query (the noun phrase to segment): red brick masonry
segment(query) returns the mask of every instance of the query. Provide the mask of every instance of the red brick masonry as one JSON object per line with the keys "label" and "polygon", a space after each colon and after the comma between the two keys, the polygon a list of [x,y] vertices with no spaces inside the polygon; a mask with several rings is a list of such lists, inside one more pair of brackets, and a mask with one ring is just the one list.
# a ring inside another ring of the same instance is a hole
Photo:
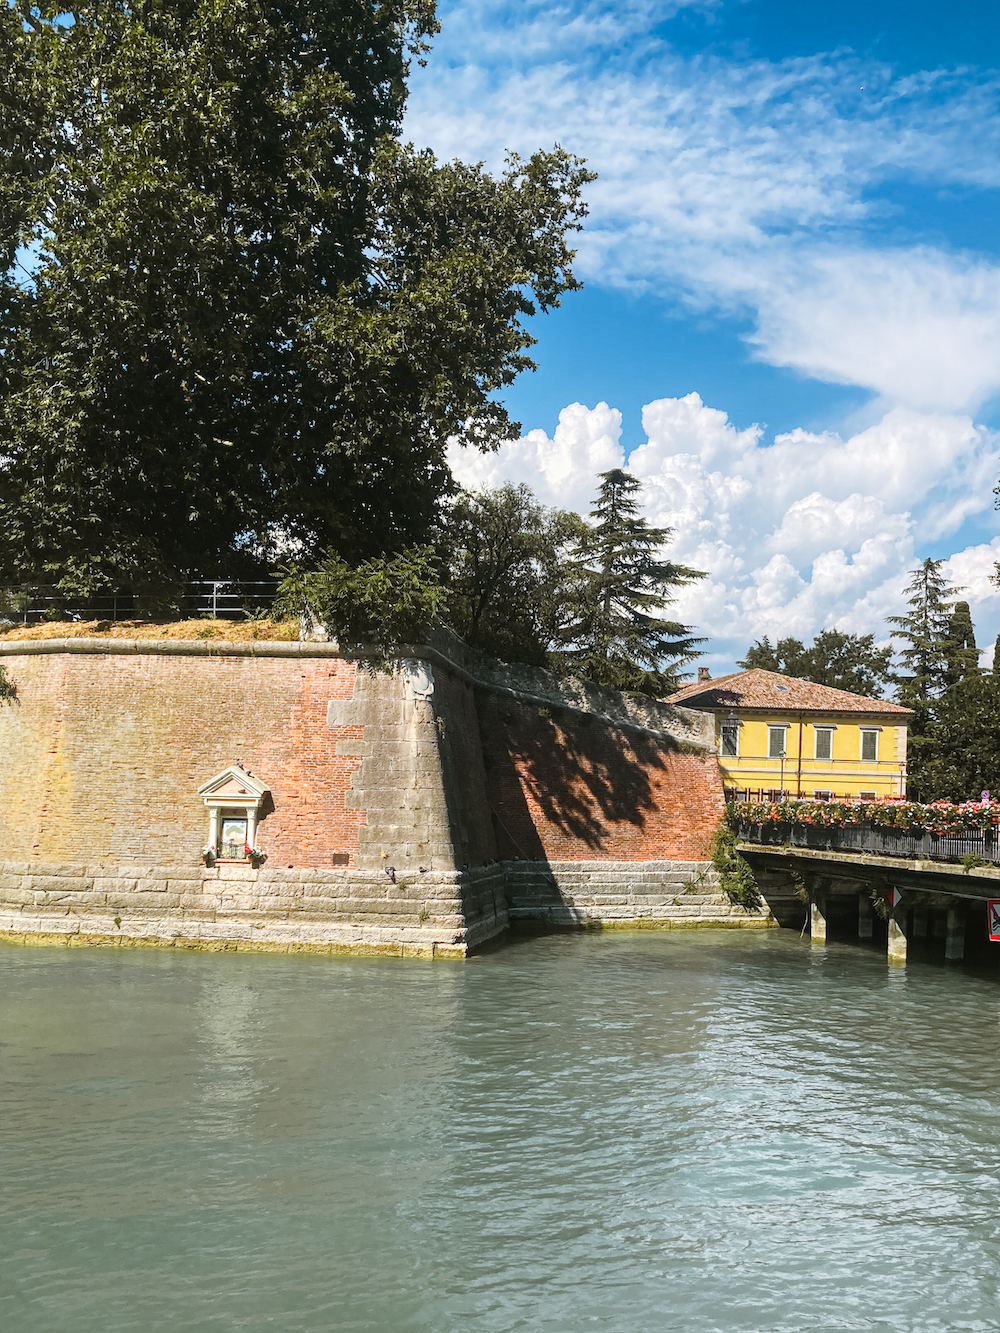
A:
{"label": "red brick masonry", "polygon": [[711,838],[722,813],[724,797],[717,757],[650,731],[617,728],[589,715],[566,709],[527,704],[483,692],[480,716],[487,784],[500,858],[588,861],[603,857],[614,861],[700,861],[708,858]]}
{"label": "red brick masonry", "polygon": [[23,862],[60,861],[197,865],[208,834],[207,814],[196,792],[202,783],[237,759],[268,783],[274,803],[261,822],[261,837],[280,866],[327,866],[356,852],[364,810],[345,808],[345,796],[361,759],[337,753],[337,741],[360,737],[361,727],[328,727],[327,702],[352,694],[356,666],[340,659],[84,655],[57,654],[6,658],[7,668],[18,687],[18,702],[0,709],[0,813],[3,860]]}
{"label": "red brick masonry", "polygon": [[[17,701],[0,707],[0,934],[9,938],[194,944],[198,947],[301,948],[458,956],[505,928],[510,909],[553,919],[663,923],[673,914],[711,924],[718,904],[678,903],[704,864],[724,803],[710,716],[489,662],[453,643],[415,648],[392,674],[346,662],[333,644],[207,644],[82,640],[0,644],[0,657],[18,691]],[[272,794],[260,813],[257,842],[267,855],[266,866],[202,866],[209,819],[197,788],[237,759],[265,782]]]}

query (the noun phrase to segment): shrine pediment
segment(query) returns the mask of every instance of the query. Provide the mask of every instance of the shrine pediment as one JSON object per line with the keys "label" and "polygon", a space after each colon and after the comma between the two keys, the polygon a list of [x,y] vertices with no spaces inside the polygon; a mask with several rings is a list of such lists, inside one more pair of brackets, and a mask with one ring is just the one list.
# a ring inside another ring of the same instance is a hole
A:
{"label": "shrine pediment", "polygon": [[198,790],[198,794],[203,797],[206,805],[251,805],[258,807],[269,792],[267,785],[259,778],[237,764],[233,764],[214,776]]}

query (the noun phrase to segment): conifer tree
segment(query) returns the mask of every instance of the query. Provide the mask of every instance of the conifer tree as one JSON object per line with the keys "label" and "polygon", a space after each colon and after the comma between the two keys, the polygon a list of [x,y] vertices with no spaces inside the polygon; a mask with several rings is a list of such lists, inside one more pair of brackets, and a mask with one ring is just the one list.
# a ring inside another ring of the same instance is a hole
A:
{"label": "conifer tree", "polygon": [[705,576],[703,572],[663,560],[660,552],[673,533],[671,528],[652,528],[640,514],[637,496],[641,486],[639,480],[619,468],[601,474],[601,486],[590,516],[594,522],[580,542],[576,557],[584,598],[579,618],[566,634],[567,648],[562,660],[583,679],[616,689],[662,696],[678,688],[680,668],[700,655],[697,645],[705,640],[692,635],[692,627],[663,618],[657,613],[672,600],[673,589]]}
{"label": "conifer tree", "polygon": [[887,622],[894,627],[893,637],[905,641],[899,655],[908,674],[897,674],[900,701],[918,711],[946,689],[951,660],[950,633],[955,604],[949,599],[960,589],[949,586],[940,571],[943,561],[927,558],[914,571],[907,587],[909,614],[888,616]]}
{"label": "conifer tree", "polygon": [[[887,617],[888,623],[894,627],[893,637],[903,640],[905,646],[898,652],[905,670],[896,674],[899,701],[914,712],[908,735],[908,783],[910,794],[921,800],[926,794],[925,769],[928,773],[936,752],[936,743],[932,731],[936,702],[945,693],[953,667],[955,651],[951,637],[952,621],[957,608],[951,597],[960,589],[949,586],[941,573],[942,561],[927,558],[914,570],[907,591],[910,610],[907,614]],[[961,652],[968,653],[964,636]],[[956,631],[965,634],[967,629],[961,628]]]}
{"label": "conifer tree", "polygon": [[968,601],[961,601],[956,604],[949,622],[946,650],[949,661],[946,673],[947,684],[950,686],[968,678],[980,674],[979,659],[979,650],[976,644],[975,632]]}

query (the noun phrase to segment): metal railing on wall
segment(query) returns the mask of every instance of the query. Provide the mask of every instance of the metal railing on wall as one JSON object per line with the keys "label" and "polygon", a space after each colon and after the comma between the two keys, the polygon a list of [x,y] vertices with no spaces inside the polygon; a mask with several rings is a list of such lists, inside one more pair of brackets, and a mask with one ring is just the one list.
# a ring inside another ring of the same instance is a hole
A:
{"label": "metal railing on wall", "polygon": [[[143,618],[141,598],[130,589],[107,589],[85,598],[64,593],[52,585],[18,585],[0,588],[0,621],[28,624],[51,620],[89,621],[96,620],[120,621]],[[278,580],[270,579],[253,581],[227,580],[197,580],[186,583],[176,601],[176,614],[186,618],[208,617],[235,620],[251,618],[270,609],[277,593]]]}
{"label": "metal railing on wall", "polygon": [[817,850],[875,854],[907,859],[936,860],[959,862],[971,854],[986,862],[1000,863],[1000,840],[995,829],[980,830],[970,829],[959,835],[900,830],[871,824],[831,827],[787,823],[751,824],[738,825],[738,835],[744,841],[758,844]]}

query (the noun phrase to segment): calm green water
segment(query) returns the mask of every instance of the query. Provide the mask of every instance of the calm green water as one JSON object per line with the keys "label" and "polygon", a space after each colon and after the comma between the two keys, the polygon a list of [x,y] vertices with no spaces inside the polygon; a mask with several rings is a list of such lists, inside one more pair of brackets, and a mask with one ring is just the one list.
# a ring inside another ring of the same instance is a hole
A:
{"label": "calm green water", "polygon": [[562,1331],[1000,1330],[1000,983],[992,977],[926,965],[890,970],[880,954],[843,944],[816,951],[791,932],[568,935],[532,938],[464,965],[399,961],[4,948],[0,952],[0,1031],[3,1081],[0,1327],[7,1333],[177,1329]]}

